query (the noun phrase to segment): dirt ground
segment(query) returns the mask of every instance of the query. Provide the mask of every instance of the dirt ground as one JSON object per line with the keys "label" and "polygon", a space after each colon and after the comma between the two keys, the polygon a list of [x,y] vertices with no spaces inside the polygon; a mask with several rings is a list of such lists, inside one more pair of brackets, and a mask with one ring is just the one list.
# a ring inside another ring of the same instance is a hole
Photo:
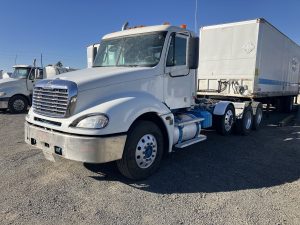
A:
{"label": "dirt ground", "polygon": [[118,172],[114,163],[96,165],[79,163],[57,158],[55,163],[45,160],[41,151],[25,144],[23,135],[24,115],[0,114],[0,224],[156,224],[264,224],[295,224],[300,225],[300,112],[292,123],[284,127],[277,127],[278,122],[288,115],[271,112],[270,117],[265,119],[264,126],[260,131],[253,132],[247,137],[235,135],[225,137],[219,136],[213,131],[206,131],[209,140],[186,149],[177,151],[164,160],[160,169],[157,173],[148,179],[141,182],[133,182],[122,177]]}

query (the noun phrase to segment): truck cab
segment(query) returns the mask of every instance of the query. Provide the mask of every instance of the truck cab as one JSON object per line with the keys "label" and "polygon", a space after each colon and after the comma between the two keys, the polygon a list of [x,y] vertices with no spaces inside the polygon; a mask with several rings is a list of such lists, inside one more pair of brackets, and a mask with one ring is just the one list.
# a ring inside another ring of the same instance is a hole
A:
{"label": "truck cab", "polygon": [[53,65],[49,65],[43,68],[29,65],[17,65],[13,66],[14,71],[10,77],[0,80],[0,110],[4,111],[8,109],[12,113],[22,113],[26,111],[32,102],[32,97],[34,86],[36,82],[46,78],[51,78],[57,76],[55,75],[66,73],[71,71],[75,71],[76,69],[68,67],[64,67],[61,62],[57,62],[59,63]]}
{"label": "truck cab", "polygon": [[21,113],[26,111],[28,107],[31,103],[31,97],[33,90],[33,86],[37,80],[42,79],[43,75],[43,71],[41,68],[28,65],[17,65],[13,66],[14,70],[11,77],[4,79],[0,80],[0,109],[4,110],[9,109],[13,113]]}
{"label": "truck cab", "polygon": [[[101,41],[92,68],[72,72],[58,76],[54,79],[42,80],[35,85],[33,96],[33,104],[26,118],[25,129],[25,140],[28,144],[42,149],[47,158],[52,159],[54,154],[69,159],[83,162],[98,163],[116,161],[120,172],[125,176],[132,179],[142,179],[148,177],[157,170],[164,154],[170,153],[176,148],[183,148],[205,140],[207,136],[200,134],[203,128],[212,127],[214,118],[220,133],[227,135],[231,133],[235,119],[235,113],[243,110],[244,105],[240,104],[236,108],[234,103],[227,101],[212,102],[197,99],[196,92],[196,76],[198,60],[198,46],[199,40],[193,32],[181,27],[166,25],[126,28],[121,31],[105,35]],[[252,111],[248,112],[252,120]],[[247,122],[248,130],[251,124]]]}

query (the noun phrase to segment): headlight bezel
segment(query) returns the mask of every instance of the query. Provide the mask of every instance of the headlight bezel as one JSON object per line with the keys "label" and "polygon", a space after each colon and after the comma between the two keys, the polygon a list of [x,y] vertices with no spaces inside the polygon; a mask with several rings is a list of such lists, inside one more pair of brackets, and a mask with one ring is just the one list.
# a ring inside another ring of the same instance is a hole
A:
{"label": "headlight bezel", "polygon": [[[103,113],[90,113],[92,114],[87,114],[78,118],[71,123],[70,127],[79,129],[94,130],[99,130],[103,129],[108,126],[110,120],[108,115]],[[92,117],[104,117],[106,119],[106,123],[101,127],[85,127],[79,126],[77,125],[86,120]]]}

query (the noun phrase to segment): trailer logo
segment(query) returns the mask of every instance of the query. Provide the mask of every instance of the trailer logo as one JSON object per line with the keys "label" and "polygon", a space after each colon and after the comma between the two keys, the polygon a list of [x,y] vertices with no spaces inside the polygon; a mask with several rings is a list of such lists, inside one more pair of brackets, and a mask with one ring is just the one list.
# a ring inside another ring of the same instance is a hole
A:
{"label": "trailer logo", "polygon": [[248,42],[242,46],[242,48],[245,52],[249,54],[255,49],[255,45],[250,41]]}
{"label": "trailer logo", "polygon": [[291,68],[293,72],[297,72],[299,70],[299,66],[298,59],[297,58],[293,58],[291,62]]}

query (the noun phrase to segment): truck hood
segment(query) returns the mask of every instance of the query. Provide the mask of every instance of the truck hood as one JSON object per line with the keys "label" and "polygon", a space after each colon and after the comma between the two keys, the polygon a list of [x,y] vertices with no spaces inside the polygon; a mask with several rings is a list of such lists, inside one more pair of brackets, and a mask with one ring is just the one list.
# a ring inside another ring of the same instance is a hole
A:
{"label": "truck hood", "polygon": [[1,89],[14,86],[18,85],[19,83],[23,83],[23,80],[22,79],[8,78],[3,78],[5,79],[0,79],[0,89]]}
{"label": "truck hood", "polygon": [[135,80],[149,78],[149,76],[157,75],[154,68],[138,67],[131,68],[133,67],[99,67],[86,69],[70,72],[54,77],[57,79],[67,80],[72,81],[76,83],[78,87],[78,91],[80,92],[84,91],[116,84],[121,83],[129,82]]}

